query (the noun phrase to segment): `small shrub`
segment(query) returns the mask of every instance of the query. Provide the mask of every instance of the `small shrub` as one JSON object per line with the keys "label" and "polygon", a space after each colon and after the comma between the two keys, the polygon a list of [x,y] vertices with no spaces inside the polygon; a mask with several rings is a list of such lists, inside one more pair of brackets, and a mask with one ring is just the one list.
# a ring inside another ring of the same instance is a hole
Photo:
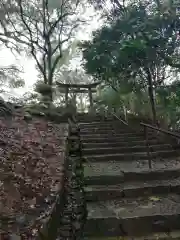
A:
{"label": "small shrub", "polygon": [[44,83],[39,82],[39,83],[36,84],[35,91],[39,93],[44,96],[51,96],[52,94],[52,90],[53,92],[52,88],[53,87],[49,85]]}

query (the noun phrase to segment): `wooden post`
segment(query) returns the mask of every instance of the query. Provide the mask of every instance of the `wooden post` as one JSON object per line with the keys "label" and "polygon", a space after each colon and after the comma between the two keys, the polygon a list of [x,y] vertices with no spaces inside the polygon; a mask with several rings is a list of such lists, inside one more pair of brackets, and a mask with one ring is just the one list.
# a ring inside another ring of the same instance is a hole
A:
{"label": "wooden post", "polygon": [[69,88],[67,86],[65,89],[65,100],[66,108],[68,105],[68,98]]}
{"label": "wooden post", "polygon": [[89,99],[90,103],[90,110],[92,110],[93,106],[92,92],[91,88],[88,88]]}

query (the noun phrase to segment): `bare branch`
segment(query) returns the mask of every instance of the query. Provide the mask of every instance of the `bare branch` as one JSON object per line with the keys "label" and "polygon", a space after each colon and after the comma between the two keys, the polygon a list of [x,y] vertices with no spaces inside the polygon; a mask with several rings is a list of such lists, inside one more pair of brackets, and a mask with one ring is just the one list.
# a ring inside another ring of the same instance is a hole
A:
{"label": "bare branch", "polygon": [[[13,21],[12,19],[11,21],[11,16],[9,14],[5,5],[3,4],[5,10],[6,10],[8,18],[8,20],[11,24],[14,30],[13,32],[7,32],[7,30],[4,25],[4,33],[1,35],[5,35],[8,39],[12,39],[21,44],[27,45],[27,46],[31,47],[31,44],[36,44],[41,50],[45,50],[44,49],[38,42],[38,36],[36,41],[35,41],[27,36],[27,35],[22,33],[22,31],[18,30]],[[25,15],[21,4],[22,4],[21,0],[20,1],[19,6],[20,8],[20,12],[23,13],[23,19],[22,18],[20,19],[24,20],[23,22],[25,25],[25,20],[24,17],[27,15]],[[42,35],[42,33],[38,27],[39,26],[34,24],[30,18],[28,18],[28,21],[32,23],[36,28],[37,35],[39,31]],[[26,39],[28,41],[23,40],[22,41],[22,37]],[[24,26],[28,27],[27,26],[27,25]],[[28,30],[31,28],[27,29]],[[32,33],[30,36],[31,37]],[[21,15],[22,17],[22,14]]]}
{"label": "bare branch", "polygon": [[34,44],[32,32],[29,26],[28,27],[28,23],[26,23],[26,21],[24,17],[22,4],[22,0],[19,0],[20,14],[22,21],[26,27],[27,31],[28,30],[31,42],[30,41],[31,53],[32,54],[39,68],[39,69],[45,78],[46,78],[46,76],[43,68],[38,60],[37,56],[36,56]]}
{"label": "bare branch", "polygon": [[[5,44],[11,43],[17,45],[17,43],[27,48],[31,55],[33,57],[40,72],[43,77],[45,83],[51,85],[53,82],[53,75],[57,67],[58,62],[59,62],[63,55],[63,51],[62,51],[64,43],[68,43],[73,35],[73,31],[79,26],[79,20],[76,16],[80,0],[74,2],[70,0],[62,0],[60,7],[53,9],[50,8],[49,0],[36,1],[18,0],[17,3],[18,8],[12,18],[7,6],[3,6],[7,17],[8,29],[3,21],[1,24],[4,32],[0,33],[0,39]],[[73,15],[76,20],[71,20]]]}

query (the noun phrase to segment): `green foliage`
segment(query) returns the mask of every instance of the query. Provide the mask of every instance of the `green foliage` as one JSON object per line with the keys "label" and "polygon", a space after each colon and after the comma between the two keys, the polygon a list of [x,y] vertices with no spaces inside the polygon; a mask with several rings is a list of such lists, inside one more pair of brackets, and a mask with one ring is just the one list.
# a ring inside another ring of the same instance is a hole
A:
{"label": "green foliage", "polygon": [[180,115],[180,82],[176,81],[175,81],[168,85],[157,88],[157,102],[159,117],[161,119],[165,122],[166,125],[168,125],[173,128],[179,128],[180,126],[180,121],[179,123]]}
{"label": "green foliage", "polygon": [[50,96],[51,95],[53,90],[52,91],[52,86],[49,85],[42,82],[37,82],[39,83],[35,84],[35,91],[39,93],[44,96]]}
{"label": "green foliage", "polygon": [[[112,88],[106,87],[98,90],[99,93],[96,99],[96,107],[97,111],[110,111],[110,112],[114,111],[119,114],[123,117],[125,114],[124,110],[130,116],[139,117],[139,119],[152,119],[151,111],[149,102],[148,93],[147,91],[141,89],[141,86],[136,86],[136,91],[133,90],[130,85],[123,88],[119,88],[118,91],[114,91]],[[180,81],[175,81],[170,84],[157,87],[156,92],[156,97],[157,119],[159,120],[163,127],[168,127],[172,129],[178,129],[180,126]]]}
{"label": "green foliage", "polygon": [[138,89],[138,85],[135,91],[133,86],[134,85],[132,85],[127,82],[123,85],[116,91],[115,92],[112,88],[106,87],[105,88],[100,90],[98,96],[96,100],[97,108],[102,108],[110,110],[110,111],[115,110],[115,112],[119,112],[123,113],[125,110],[130,113],[134,114],[138,114],[138,115],[151,117],[151,114],[149,102],[147,91],[142,91],[140,85]]}
{"label": "green foliage", "polygon": [[[126,13],[122,13],[117,20],[111,22],[106,26],[94,33],[92,41],[86,42],[82,45],[84,58],[86,60],[85,67],[88,73],[93,75],[98,78],[105,80],[109,80],[114,78],[118,79],[120,74],[122,73],[128,77],[131,75],[144,74],[145,68],[150,67],[153,71],[154,66],[161,64],[164,59],[160,57],[160,53],[167,54],[173,52],[176,44],[176,36],[174,36],[175,27],[172,31],[172,24],[174,20],[169,16],[165,18],[155,13],[149,14],[145,5],[141,4],[139,5],[129,5],[126,9]],[[179,19],[176,17],[176,27],[179,23]],[[169,40],[171,36],[171,42]]]}
{"label": "green foliage", "polygon": [[[141,0],[141,1],[134,3],[131,2],[119,7],[116,0],[116,9],[121,9],[118,16],[110,12],[110,20],[99,30],[93,33],[93,40],[82,43],[83,54],[85,62],[84,65],[87,73],[92,75],[96,78],[102,80],[107,86],[111,86],[111,89],[107,90],[111,98],[110,102],[104,92],[102,97],[106,102],[107,106],[111,101],[111,105],[124,105],[130,112],[135,113],[152,116],[154,121],[157,116],[162,118],[162,111],[158,110],[162,107],[157,104],[157,114],[155,104],[161,98],[159,93],[155,91],[166,82],[168,65],[172,65],[172,59],[177,55],[176,51],[179,44],[177,37],[177,31],[180,25],[180,20],[171,6],[168,6],[168,11],[163,10],[164,5],[155,0],[150,3]],[[112,96],[112,89],[116,91]],[[114,104],[118,102],[120,104]],[[150,112],[151,108],[152,114]]]}

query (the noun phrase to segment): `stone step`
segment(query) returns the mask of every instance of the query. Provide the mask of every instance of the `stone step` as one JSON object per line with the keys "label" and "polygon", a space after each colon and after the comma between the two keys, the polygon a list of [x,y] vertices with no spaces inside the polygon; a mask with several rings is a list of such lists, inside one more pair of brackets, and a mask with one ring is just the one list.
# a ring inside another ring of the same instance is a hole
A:
{"label": "stone step", "polygon": [[[138,130],[140,129],[142,131],[145,129],[141,126],[136,126],[126,125],[118,121],[108,122],[109,121],[104,122],[106,121],[102,122],[87,123],[89,124],[85,123],[80,123],[79,125],[80,129],[85,131],[102,130],[114,129],[124,131]],[[155,130],[149,129],[147,130],[149,131],[153,131]]]}
{"label": "stone step", "polygon": [[180,195],[176,194],[169,194],[167,195],[155,195],[136,198],[121,198],[117,200],[105,201],[94,202],[87,205],[88,213],[88,219],[85,228],[84,232],[86,236],[141,236],[158,232],[169,232],[173,230],[180,230]]}
{"label": "stone step", "polygon": [[[85,126],[87,125],[79,125],[80,129],[83,131],[101,131],[114,130],[112,129],[118,130],[123,132],[128,131],[132,131],[137,130],[134,128],[129,127],[131,126],[127,126],[117,123],[111,124],[107,124],[107,123],[105,124],[101,124],[103,125],[97,124],[92,125],[94,126],[89,125]],[[140,127],[137,129],[139,130],[143,131],[144,129]]]}
{"label": "stone step", "polygon": [[[118,121],[119,122],[111,122],[103,121],[105,122],[100,122],[84,123],[79,123],[79,125],[80,129],[85,130],[91,130],[93,131],[95,129],[100,129],[98,130],[105,129],[103,130],[115,128],[123,130],[125,129],[126,130],[131,130],[132,128],[130,126],[126,125],[123,124]],[[144,129],[142,128],[140,127],[140,129]]]}
{"label": "stone step", "polygon": [[[122,142],[120,141],[124,142],[141,141],[145,140],[143,136],[136,136],[138,135],[130,136],[121,136],[123,135],[117,136],[118,135],[114,136],[109,135],[111,136],[105,135],[107,136],[97,135],[91,135],[90,137],[85,135],[80,137],[82,138],[81,139],[83,143],[95,143],[112,142]],[[156,137],[151,135],[151,136],[148,137],[148,141],[151,140],[157,140],[157,138]]]}
{"label": "stone step", "polygon": [[[136,145],[138,146],[124,147],[119,146],[115,147],[105,147],[97,148],[99,147],[91,148],[83,148],[82,153],[87,156],[88,155],[99,154],[103,154],[120,153],[129,153],[142,152],[146,152],[148,148],[146,147],[148,146]],[[169,149],[170,151],[177,147],[178,146],[173,146],[170,144],[158,144],[156,145],[151,145],[149,146],[152,152],[153,151],[158,151],[167,150]]]}
{"label": "stone step", "polygon": [[[84,149],[91,148],[98,148],[115,147],[127,147],[140,145],[142,146],[146,146],[146,142],[145,140],[142,140],[138,141],[131,141],[127,142],[123,141],[117,142],[119,141],[111,142],[89,143],[84,143],[83,141],[83,147]],[[165,142],[155,139],[157,140],[152,140],[148,141],[149,145],[153,145],[162,144]]]}
{"label": "stone step", "polygon": [[[143,137],[144,139],[144,134],[143,132],[135,133],[137,132],[124,133],[120,133],[113,131],[115,132],[110,131],[110,132],[103,133],[91,132],[91,134],[85,134],[82,132],[80,132],[81,137],[82,139],[87,138],[89,139],[94,138],[103,138],[112,137],[116,137],[124,139],[128,137],[129,138],[134,138]],[[150,138],[152,135],[151,133]]]}
{"label": "stone step", "polygon": [[149,196],[152,194],[164,194],[175,193],[180,194],[180,177],[177,177],[179,178],[164,180],[140,181],[132,182],[124,182],[120,184],[114,185],[90,185],[86,187],[85,188],[86,200],[89,201],[96,201],[111,200],[119,198],[129,197],[133,197],[133,198],[141,196]]}
{"label": "stone step", "polygon": [[174,157],[178,157],[178,152],[175,150],[158,150],[156,151],[150,152],[150,155],[148,155],[148,152],[144,151],[145,152],[122,153],[100,154],[88,155],[84,155],[84,158],[89,162],[96,162],[115,161],[124,161],[143,160],[153,159],[157,158],[158,159],[163,158]]}
{"label": "stone step", "polygon": [[152,169],[149,169],[148,162],[147,160],[135,161],[129,162],[125,161],[119,162],[108,162],[88,163],[84,164],[84,171],[85,181],[87,185],[115,185],[119,184],[123,182],[142,181],[163,180],[175,178],[180,177],[180,159],[176,158],[169,158],[171,159],[156,160],[152,160]]}
{"label": "stone step", "polygon": [[79,123],[79,126],[81,129],[86,128],[90,129],[99,128],[112,128],[112,126],[115,127],[113,126],[117,126],[121,128],[130,128],[119,121],[91,121],[93,122],[88,123],[90,122]]}
{"label": "stone step", "polygon": [[[98,131],[100,130],[96,131],[95,130],[93,131],[85,131],[87,132],[80,130],[81,137],[82,136],[88,136],[86,137],[92,136],[96,136],[94,135],[101,136],[107,136],[105,135],[110,136],[108,135],[113,136],[111,135],[116,136],[116,135],[119,136],[144,136],[144,132],[142,131],[135,132],[134,130],[134,133],[131,129],[131,131],[112,130]],[[152,135],[154,133],[150,132],[152,133],[148,133]]]}
{"label": "stone step", "polygon": [[[81,134],[84,135],[99,134],[97,135],[103,134],[107,134],[112,133],[117,134],[115,133],[120,134],[135,134],[136,132],[130,129],[120,129],[112,128],[108,128],[104,129],[106,128],[99,129],[95,128],[97,129],[93,128],[95,129],[80,129]],[[144,132],[140,130],[140,131],[137,132],[139,133],[144,133]]]}
{"label": "stone step", "polygon": [[180,231],[172,231],[168,232],[158,232],[142,236],[138,237],[134,236],[127,236],[122,238],[122,237],[104,237],[86,237],[82,239],[85,240],[180,240]]}
{"label": "stone step", "polygon": [[77,119],[80,124],[82,123],[83,124],[91,123],[90,124],[93,122],[93,123],[96,122],[102,123],[105,122],[109,122],[118,121],[114,118],[108,118],[101,116],[95,117],[91,117],[88,116],[84,117],[78,117]]}

